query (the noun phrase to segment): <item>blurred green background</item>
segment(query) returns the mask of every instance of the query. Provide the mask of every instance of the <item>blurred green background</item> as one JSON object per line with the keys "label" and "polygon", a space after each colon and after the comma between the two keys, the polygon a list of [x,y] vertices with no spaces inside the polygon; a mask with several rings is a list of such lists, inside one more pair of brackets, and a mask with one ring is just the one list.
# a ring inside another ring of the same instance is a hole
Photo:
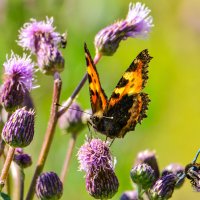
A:
{"label": "blurred green background", "polygon": [[[151,8],[155,26],[147,40],[136,39],[129,39],[121,43],[120,47],[112,57],[104,57],[97,65],[102,85],[108,97],[123,73],[138,53],[145,48],[149,49],[150,54],[154,57],[150,64],[149,71],[149,80],[144,91],[150,95],[151,101],[148,112],[148,118],[143,121],[141,125],[137,125],[136,130],[127,134],[124,139],[116,139],[111,148],[113,154],[117,159],[116,171],[120,184],[119,190],[113,199],[118,199],[123,191],[131,190],[132,186],[129,175],[131,167],[138,152],[147,149],[156,150],[160,169],[173,162],[178,162],[184,166],[191,162],[198,149],[200,140],[199,128],[200,120],[200,60],[200,0],[171,0],[149,1],[141,1]],[[0,0],[0,62],[2,66],[5,61],[6,54],[10,54],[11,49],[22,56],[22,50],[16,43],[18,36],[18,29],[31,18],[39,20],[44,20],[46,16],[54,16],[56,31],[61,32],[68,31],[68,46],[63,52],[66,62],[65,71],[61,74],[63,82],[61,102],[68,98],[86,72],[83,43],[87,42],[92,55],[95,54],[93,42],[95,34],[102,28],[114,22],[115,20],[125,18],[130,0],[93,0],[22,0]],[[29,185],[43,140],[49,116],[53,84],[52,77],[45,76],[38,72],[37,77],[39,88],[32,91],[32,95],[36,109],[36,120],[34,142],[25,150],[33,156],[33,166],[25,170],[26,176],[26,192]],[[92,199],[85,190],[84,173],[78,171],[78,163],[76,157],[77,150],[83,143],[88,130],[87,128],[79,135],[68,176],[64,185],[64,193],[62,199],[70,199],[77,200]],[[54,171],[60,174],[66,151],[68,145],[69,135],[64,135],[57,127],[55,136],[44,171]],[[193,191],[188,179],[182,188],[174,192],[172,199],[176,200],[191,199],[200,199],[200,194]],[[90,108],[88,85],[87,83],[79,94],[77,100],[84,109]]]}

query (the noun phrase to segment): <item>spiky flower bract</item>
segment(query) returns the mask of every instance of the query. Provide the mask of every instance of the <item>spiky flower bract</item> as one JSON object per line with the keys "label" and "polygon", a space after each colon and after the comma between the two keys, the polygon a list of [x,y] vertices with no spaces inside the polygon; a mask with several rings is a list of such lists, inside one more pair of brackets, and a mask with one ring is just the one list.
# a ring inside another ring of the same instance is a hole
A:
{"label": "spiky flower bract", "polygon": [[0,96],[0,100],[5,109],[9,111],[12,110],[12,111],[21,105],[24,99],[24,95],[33,88],[34,72],[34,65],[30,58],[30,57],[25,54],[21,57],[17,55],[12,52],[11,57],[7,57],[7,61],[3,64],[4,68],[4,82],[1,88]]}
{"label": "spiky flower bract", "polygon": [[28,146],[31,142],[33,138],[34,134],[34,111],[30,110],[28,112],[25,108],[21,108],[21,109],[16,110],[10,117],[8,121],[5,124],[2,131],[2,137],[4,141],[8,144],[13,147],[24,147]]}
{"label": "spiky flower bract", "polygon": [[59,178],[57,174],[53,172],[44,172],[46,173],[42,173],[38,178],[36,184],[36,193],[39,199],[40,198],[42,200],[46,200],[50,199],[57,200],[61,198],[62,197],[63,189],[63,185]]}
{"label": "spiky flower bract", "polygon": [[148,34],[150,30],[153,25],[153,20],[151,16],[148,14],[152,11],[139,2],[135,3],[137,4],[130,3],[129,6],[129,11],[127,16],[125,20],[118,21],[111,25],[106,27],[103,29],[99,31],[95,37],[94,43],[96,48],[96,54],[106,55],[108,56],[113,55],[116,51],[118,47],[120,42],[123,40],[125,40],[129,37],[135,38],[136,37],[146,37]]}

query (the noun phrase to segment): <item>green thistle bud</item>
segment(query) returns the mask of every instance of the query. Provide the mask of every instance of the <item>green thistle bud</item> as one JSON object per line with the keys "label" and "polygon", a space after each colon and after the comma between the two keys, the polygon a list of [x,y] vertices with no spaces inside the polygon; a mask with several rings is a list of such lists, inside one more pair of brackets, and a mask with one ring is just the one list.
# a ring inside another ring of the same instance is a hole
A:
{"label": "green thistle bud", "polygon": [[146,190],[151,187],[155,180],[155,174],[152,168],[148,165],[144,163],[142,164],[140,164],[133,167],[130,173],[131,177],[133,182],[142,187],[142,189]]}
{"label": "green thistle bud", "polygon": [[28,146],[31,142],[33,138],[34,134],[34,111],[30,110],[28,112],[25,108],[21,108],[21,109],[16,110],[11,116],[7,122],[6,122],[4,127],[2,131],[2,137],[4,141],[8,144],[13,147],[24,147]]}

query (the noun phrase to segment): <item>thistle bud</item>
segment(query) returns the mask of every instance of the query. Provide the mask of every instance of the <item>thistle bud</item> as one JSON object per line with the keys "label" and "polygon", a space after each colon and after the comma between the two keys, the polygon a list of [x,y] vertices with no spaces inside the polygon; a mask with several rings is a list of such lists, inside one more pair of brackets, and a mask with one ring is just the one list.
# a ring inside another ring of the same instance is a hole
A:
{"label": "thistle bud", "polygon": [[73,102],[67,111],[62,115],[61,116],[58,120],[58,124],[60,128],[70,133],[77,133],[81,131],[84,127],[84,125],[82,121],[82,118],[83,112],[80,106],[75,102]]}
{"label": "thistle bud", "polygon": [[127,191],[122,194],[120,198],[120,200],[139,200],[137,191],[133,190],[135,191]]}
{"label": "thistle bud", "polygon": [[156,179],[159,178],[159,174],[160,174],[158,165],[155,153],[154,151],[146,150],[144,151],[142,151],[138,153],[135,163],[135,165],[145,163],[151,167],[154,171]]}
{"label": "thistle bud", "polygon": [[172,196],[175,186],[175,185],[177,181],[177,176],[172,173],[165,175],[158,179],[152,187],[149,192],[151,199],[154,200],[168,199]]}
{"label": "thistle bud", "polygon": [[38,178],[36,184],[36,193],[39,199],[40,198],[42,200],[52,199],[56,200],[61,198],[63,191],[63,187],[62,183],[59,178],[57,174],[53,172],[45,172],[47,173],[42,173]]}
{"label": "thistle bud", "polygon": [[[163,174],[160,176],[164,176],[168,174],[172,173],[178,177],[179,175],[184,173],[184,167],[177,163],[173,163],[165,167],[161,174]],[[180,188],[183,184],[184,183],[184,179],[180,179],[182,180],[177,183],[179,184],[176,184],[176,188]]]}
{"label": "thistle bud", "polygon": [[30,155],[23,153],[23,150],[20,148],[16,148],[15,153],[13,159],[14,162],[21,168],[26,168],[30,166],[31,166],[32,162],[32,159]]}
{"label": "thistle bud", "polygon": [[151,187],[155,180],[155,175],[153,169],[148,165],[144,163],[143,164],[139,164],[133,167],[130,173],[132,181],[138,185],[139,185],[143,188],[142,189],[146,190]]}
{"label": "thistle bud", "polygon": [[102,170],[96,173],[93,173],[93,171],[90,171],[90,172],[86,174],[86,188],[89,194],[95,198],[98,199],[109,199],[113,197],[116,193],[118,191],[119,183],[117,178],[113,170],[111,169],[104,169],[106,170]]}
{"label": "thistle bud", "polygon": [[6,122],[2,131],[2,137],[6,143],[13,147],[25,147],[30,144],[33,138],[34,134],[34,111],[30,110],[28,112],[25,108],[21,108],[21,109],[16,110],[11,116],[7,122]]}

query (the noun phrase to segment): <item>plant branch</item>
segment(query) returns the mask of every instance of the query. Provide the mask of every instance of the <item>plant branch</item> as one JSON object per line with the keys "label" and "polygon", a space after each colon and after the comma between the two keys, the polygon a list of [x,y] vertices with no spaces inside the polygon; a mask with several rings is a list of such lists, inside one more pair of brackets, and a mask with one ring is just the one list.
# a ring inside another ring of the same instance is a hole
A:
{"label": "plant branch", "polygon": [[58,106],[57,105],[59,101],[60,97],[62,83],[59,73],[56,72],[54,75],[54,85],[52,101],[51,110],[50,116],[47,128],[45,135],[45,138],[42,147],[37,164],[31,183],[26,199],[27,200],[32,200],[34,196],[36,181],[38,177],[43,170],[44,165],[51,146],[54,134],[57,121],[58,117],[57,119]]}
{"label": "plant branch", "polygon": [[10,166],[14,155],[15,150],[16,149],[10,146],[7,154],[5,162],[3,168],[1,172],[0,181],[0,192],[1,192],[5,184],[5,182],[7,178],[9,171]]}
{"label": "plant branch", "polygon": [[64,164],[61,172],[60,179],[62,182],[63,184],[65,179],[66,178],[69,167],[69,165],[72,155],[75,145],[76,141],[77,135],[76,133],[71,133],[71,137],[69,141],[69,145],[67,150]]}

